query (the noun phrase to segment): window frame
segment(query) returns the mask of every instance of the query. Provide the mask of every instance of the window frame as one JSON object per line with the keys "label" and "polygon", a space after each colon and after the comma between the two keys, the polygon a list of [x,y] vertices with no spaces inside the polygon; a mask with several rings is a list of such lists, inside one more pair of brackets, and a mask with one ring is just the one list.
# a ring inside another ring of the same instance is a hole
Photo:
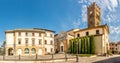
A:
{"label": "window frame", "polygon": [[89,36],[89,32],[87,30],[86,35],[87,36]]}
{"label": "window frame", "polygon": [[21,42],[21,39],[18,39],[18,43],[20,46]]}
{"label": "window frame", "polygon": [[100,31],[98,30],[96,30],[96,34],[100,34]]}
{"label": "window frame", "polygon": [[80,37],[80,34],[78,32],[77,37]]}
{"label": "window frame", "polygon": [[25,45],[28,46],[28,38],[25,38]]}
{"label": "window frame", "polygon": [[28,33],[26,31],[25,36],[28,36]]}
{"label": "window frame", "polygon": [[32,54],[36,54],[36,49],[34,48],[32,48],[31,51]]}
{"label": "window frame", "polygon": [[30,52],[29,48],[25,48],[24,50],[24,54],[29,54]]}
{"label": "window frame", "polygon": [[44,44],[47,44],[47,40],[46,39]]}
{"label": "window frame", "polygon": [[21,32],[18,32],[18,36],[21,36]]}
{"label": "window frame", "polygon": [[36,45],[35,44],[35,38],[32,38],[32,46]]}
{"label": "window frame", "polygon": [[43,44],[42,43],[42,41],[41,43],[42,39],[38,39],[39,45]]}

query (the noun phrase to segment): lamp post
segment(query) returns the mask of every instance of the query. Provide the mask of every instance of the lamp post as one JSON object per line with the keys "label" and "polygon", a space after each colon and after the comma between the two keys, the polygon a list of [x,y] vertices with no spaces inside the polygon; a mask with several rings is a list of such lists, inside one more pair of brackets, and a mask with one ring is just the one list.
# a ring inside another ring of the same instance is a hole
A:
{"label": "lamp post", "polygon": [[67,61],[67,48],[68,50],[67,45],[67,38],[66,41],[66,46],[65,57],[65,61]]}
{"label": "lamp post", "polygon": [[76,42],[76,61],[77,63],[79,59],[78,56],[78,42]]}

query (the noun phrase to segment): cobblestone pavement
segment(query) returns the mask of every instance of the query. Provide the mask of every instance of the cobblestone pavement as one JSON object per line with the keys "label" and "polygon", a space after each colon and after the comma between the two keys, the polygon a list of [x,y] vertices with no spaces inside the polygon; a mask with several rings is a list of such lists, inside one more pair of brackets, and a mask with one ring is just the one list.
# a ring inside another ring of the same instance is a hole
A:
{"label": "cobblestone pavement", "polygon": [[53,62],[53,60],[49,61],[0,61],[0,63],[116,63],[120,63],[120,55],[113,55],[115,56],[105,57],[79,57],[79,62],[76,62],[76,61],[75,57],[74,59],[70,59],[66,62],[65,59],[58,60],[54,60]]}

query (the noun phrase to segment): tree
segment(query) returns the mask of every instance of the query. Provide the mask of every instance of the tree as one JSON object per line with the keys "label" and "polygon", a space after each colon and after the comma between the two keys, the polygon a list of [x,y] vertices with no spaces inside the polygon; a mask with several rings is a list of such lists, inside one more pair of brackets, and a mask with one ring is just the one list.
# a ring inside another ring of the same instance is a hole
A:
{"label": "tree", "polygon": [[76,51],[76,46],[77,48],[76,43],[76,39],[74,39],[73,42],[73,52],[75,55]]}
{"label": "tree", "polygon": [[95,54],[95,47],[94,40],[94,36],[91,36],[90,39],[90,52],[91,54]]}
{"label": "tree", "polygon": [[87,37],[84,38],[85,42],[85,54],[87,54],[88,50],[88,48]]}
{"label": "tree", "polygon": [[79,49],[79,55],[81,52],[81,38],[79,38],[79,45],[78,43]]}
{"label": "tree", "polygon": [[90,43],[89,38],[88,36],[86,40],[87,44],[87,54],[90,54]]}
{"label": "tree", "polygon": [[[75,38],[71,40],[70,41],[70,49],[69,47],[70,53],[76,54],[77,52],[77,46],[78,48],[78,53],[81,54],[95,54],[95,47],[94,40],[94,36],[87,36],[85,37]],[[77,44],[78,41],[78,46]]]}
{"label": "tree", "polygon": [[82,42],[81,46],[82,50],[82,54],[84,54],[84,38],[82,38]]}
{"label": "tree", "polygon": [[3,49],[2,52],[3,56],[5,53],[5,49],[6,41],[4,41],[2,45]]}
{"label": "tree", "polygon": [[72,45],[72,40],[70,40],[70,46],[68,52],[68,53],[72,53],[72,47],[73,43]]}
{"label": "tree", "polygon": [[87,51],[88,48],[87,37],[85,37],[85,54],[87,54],[88,50]]}

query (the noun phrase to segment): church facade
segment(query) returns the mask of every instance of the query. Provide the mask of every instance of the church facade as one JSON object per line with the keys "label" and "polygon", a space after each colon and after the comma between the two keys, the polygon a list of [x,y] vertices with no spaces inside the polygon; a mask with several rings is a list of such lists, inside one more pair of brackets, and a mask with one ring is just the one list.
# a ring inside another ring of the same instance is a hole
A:
{"label": "church facade", "polygon": [[100,9],[95,2],[94,3],[87,7],[87,11],[88,23],[88,27],[84,29],[80,29],[80,30],[74,32],[75,34],[75,38],[80,37],[82,37],[94,35],[95,49],[95,53],[98,54],[102,54],[107,53],[107,50],[109,50],[109,28],[107,24],[103,25],[101,25],[101,14]]}
{"label": "church facade", "polygon": [[[88,27],[83,29],[75,29],[62,33],[58,33],[60,34],[55,35],[55,43],[57,43],[57,45],[56,49],[60,52],[62,51],[63,52],[67,51],[70,45],[69,42],[70,44],[70,40],[76,38],[81,37],[90,36],[94,35],[95,51],[95,53],[98,54],[102,54],[107,53],[107,52],[109,49],[109,28],[107,24],[103,25],[101,25],[101,14],[99,6],[94,2],[94,3],[87,7],[87,13]],[[62,39],[60,38],[65,37]],[[71,32],[73,33],[68,33]]]}
{"label": "church facade", "polygon": [[68,51],[68,49],[70,46],[69,40],[73,39],[74,37],[74,30],[79,30],[77,29],[72,29],[70,30],[65,32],[63,31],[58,34],[55,35],[55,41],[56,47],[55,48],[58,53],[64,53]]}

